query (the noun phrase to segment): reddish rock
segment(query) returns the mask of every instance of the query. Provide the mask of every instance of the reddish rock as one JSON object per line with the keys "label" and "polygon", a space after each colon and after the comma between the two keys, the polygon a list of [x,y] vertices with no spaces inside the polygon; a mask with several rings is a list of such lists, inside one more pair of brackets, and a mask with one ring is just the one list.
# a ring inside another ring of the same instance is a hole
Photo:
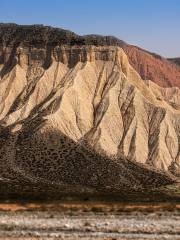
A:
{"label": "reddish rock", "polygon": [[[131,64],[141,76],[145,80],[150,80],[162,87],[180,87],[180,65],[176,64],[180,61],[170,61],[156,54],[147,51],[135,46],[127,44],[127,43],[115,37],[111,36],[90,35],[80,36],[70,31],[62,29],[56,28],[40,25],[27,25],[5,24],[0,24],[0,65],[5,61],[3,52],[1,48],[6,46],[11,46],[14,52],[18,46],[28,46],[29,48],[38,47],[46,48],[46,51],[49,52],[53,50],[55,46],[64,44],[80,46],[85,45],[106,46],[104,45],[113,46],[118,46],[124,49],[128,57]],[[9,58],[8,65],[12,64],[13,59]],[[45,68],[47,67],[45,63]]]}
{"label": "reddish rock", "polygon": [[180,66],[171,62],[164,58],[155,54],[147,52],[144,50],[134,46],[128,45],[124,48],[124,49],[129,58],[129,60],[131,64],[141,76],[144,80],[150,80],[162,87],[171,87],[173,86],[180,87]]}

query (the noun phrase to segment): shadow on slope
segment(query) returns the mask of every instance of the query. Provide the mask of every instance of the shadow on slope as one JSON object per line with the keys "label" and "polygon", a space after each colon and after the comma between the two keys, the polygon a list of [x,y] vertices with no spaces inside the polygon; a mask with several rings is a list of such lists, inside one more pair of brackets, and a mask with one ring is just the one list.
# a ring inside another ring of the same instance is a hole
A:
{"label": "shadow on slope", "polygon": [[[13,153],[10,159],[5,154],[4,162],[6,165],[6,172],[9,168],[7,176],[2,167],[1,173],[0,186],[1,198],[18,198],[22,199],[27,198],[44,199],[48,198],[57,199],[67,196],[71,196],[81,198],[93,198],[100,197],[108,199],[130,200],[142,198],[149,199],[153,198],[162,199],[172,198],[159,192],[152,193],[157,187],[173,184],[174,182],[173,178],[165,173],[156,171],[148,167],[136,163],[124,158],[109,158],[104,155],[100,155],[88,146],[84,140],[77,143],[67,137],[57,130],[50,130],[51,128],[42,117],[36,116],[22,122],[22,128],[14,133],[10,131],[3,131],[6,135],[4,146],[12,144],[11,150]],[[9,174],[11,172],[13,176]]]}

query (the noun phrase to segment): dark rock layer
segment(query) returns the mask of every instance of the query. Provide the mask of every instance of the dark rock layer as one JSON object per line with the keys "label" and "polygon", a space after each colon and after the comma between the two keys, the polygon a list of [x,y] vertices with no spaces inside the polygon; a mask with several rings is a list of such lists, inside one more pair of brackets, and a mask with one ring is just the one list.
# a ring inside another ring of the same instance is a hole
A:
{"label": "dark rock layer", "polygon": [[[11,47],[11,50],[9,54],[13,56],[13,54],[16,50],[18,46],[26,47],[30,48],[30,49],[34,47],[44,49],[49,52],[52,51],[55,46],[64,45],[77,45],[81,46],[84,45],[107,46],[118,46],[124,49],[128,57],[131,64],[144,80],[150,80],[163,87],[170,87],[175,86],[180,87],[180,67],[177,65],[172,63],[166,59],[158,55],[128,44],[121,40],[112,36],[88,35],[80,36],[72,32],[67,30],[40,25],[27,25],[5,24],[0,24],[0,64],[5,61],[5,55],[1,48],[7,47]],[[38,53],[40,59],[41,57],[40,50]],[[13,59],[10,57],[11,64],[13,63]]]}

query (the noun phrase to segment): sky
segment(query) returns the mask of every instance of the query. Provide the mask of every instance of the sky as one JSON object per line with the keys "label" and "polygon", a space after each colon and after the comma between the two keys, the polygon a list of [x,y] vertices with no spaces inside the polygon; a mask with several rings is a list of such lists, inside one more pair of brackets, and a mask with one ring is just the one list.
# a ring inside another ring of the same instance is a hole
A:
{"label": "sky", "polygon": [[81,35],[86,34],[90,34],[113,35],[131,44],[139,46],[150,51],[155,52],[166,57],[180,57],[180,0],[0,0],[0,22],[6,23],[29,24],[43,24],[68,29]]}

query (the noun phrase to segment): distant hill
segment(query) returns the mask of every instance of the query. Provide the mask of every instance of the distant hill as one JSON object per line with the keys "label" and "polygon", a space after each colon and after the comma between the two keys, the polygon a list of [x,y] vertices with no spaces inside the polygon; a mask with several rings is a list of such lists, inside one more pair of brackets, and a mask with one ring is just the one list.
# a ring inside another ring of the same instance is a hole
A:
{"label": "distant hill", "polygon": [[177,64],[178,65],[180,65],[180,58],[169,58],[168,60],[173,62]]}

